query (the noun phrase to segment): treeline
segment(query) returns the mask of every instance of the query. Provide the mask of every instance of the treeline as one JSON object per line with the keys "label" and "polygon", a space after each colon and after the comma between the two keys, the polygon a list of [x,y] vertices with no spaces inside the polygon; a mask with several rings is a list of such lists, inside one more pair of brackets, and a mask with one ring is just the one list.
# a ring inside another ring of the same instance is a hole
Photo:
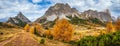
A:
{"label": "treeline", "polygon": [[106,26],[107,32],[106,33],[108,34],[101,34],[101,35],[97,37],[93,36],[88,36],[81,39],[77,42],[75,42],[77,43],[73,42],[78,45],[76,46],[120,46],[120,20],[118,20],[113,24],[112,22],[108,22]]}
{"label": "treeline", "polygon": [[87,22],[93,23],[94,24],[98,24],[104,26],[105,26],[105,23],[101,22],[99,19],[95,18],[83,19],[76,17],[66,16],[70,19],[70,23],[77,25],[82,24],[87,24]]}
{"label": "treeline", "polygon": [[[65,42],[72,44],[74,44],[76,46],[120,46],[120,36],[119,38],[120,34],[119,35],[120,31],[116,31],[120,29],[120,25],[119,27],[120,23],[120,21],[117,21],[114,25],[112,22],[108,22],[106,26],[106,29],[102,31],[103,33],[98,36],[94,37],[96,36],[89,36],[82,38],[76,42],[76,41],[73,40],[72,42],[72,38],[73,38],[75,31],[74,33],[74,28],[73,24],[71,24],[68,20],[64,19],[60,19],[62,20],[57,20],[53,26],[53,28],[45,29],[41,26],[42,25],[38,23],[28,24],[24,27],[24,28],[26,32],[29,32],[36,35],[37,33],[37,35],[42,37],[45,36],[46,38],[50,38],[51,39],[52,37],[53,40],[57,40]],[[95,21],[96,23],[96,20]]]}
{"label": "treeline", "polygon": [[54,27],[49,29],[45,29],[40,25],[42,24],[37,23],[27,24],[24,28],[25,32],[29,32],[36,35],[43,37],[46,37],[51,39],[63,41],[68,42],[71,40],[74,33],[74,28],[72,24],[70,23],[69,22],[69,21],[65,19],[60,19],[62,20],[58,20],[54,23],[56,24],[52,26]]}
{"label": "treeline", "polygon": [[118,31],[116,32],[107,34],[101,35],[97,37],[92,36],[88,36],[81,39],[76,43],[77,45],[78,46],[120,46],[120,31]]}

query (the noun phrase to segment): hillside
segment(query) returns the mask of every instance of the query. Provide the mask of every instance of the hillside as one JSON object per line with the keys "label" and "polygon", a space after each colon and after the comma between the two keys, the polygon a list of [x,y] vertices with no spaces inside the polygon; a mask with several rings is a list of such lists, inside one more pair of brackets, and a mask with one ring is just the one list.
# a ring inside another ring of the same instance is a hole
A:
{"label": "hillside", "polygon": [[9,23],[4,22],[0,22],[0,28],[21,28],[19,26]]}
{"label": "hillside", "polygon": [[55,21],[63,18],[68,20],[68,22],[69,20],[71,24],[72,22],[72,24],[81,26],[84,25],[88,25],[89,27],[89,25],[94,27],[94,25],[103,26],[105,26],[106,23],[114,20],[111,18],[111,15],[109,9],[107,9],[104,11],[99,12],[94,10],[87,10],[83,12],[80,12],[74,8],[71,8],[69,4],[56,3],[56,4],[50,7],[49,8],[42,17],[40,17],[36,20],[35,21],[35,22],[40,23],[41,23],[44,28],[49,28],[53,27],[53,26],[55,23]]}
{"label": "hillside", "polygon": [[49,7],[49,8],[42,17],[40,17],[36,20],[34,21],[40,23],[45,23],[49,21],[56,21],[54,20],[64,18],[69,20],[71,20],[66,17],[68,16],[69,17],[70,16],[74,18],[75,17],[79,17],[77,18],[83,19],[96,18],[100,20],[102,22],[106,22],[113,21],[111,17],[111,15],[109,9],[106,9],[103,13],[102,11],[100,12],[92,10],[87,10],[83,12],[80,12],[74,8],[71,8],[69,5],[69,4],[56,3],[54,6]]}
{"label": "hillside", "polygon": [[12,17],[10,17],[7,22],[8,23],[9,23],[23,27],[28,23],[32,22],[26,17],[21,13],[23,12],[20,12],[16,15],[18,16]]}
{"label": "hillside", "polygon": [[[70,5],[66,3],[67,4],[61,3],[57,3],[49,7],[47,11],[46,11],[44,15],[38,18],[33,22],[32,23],[28,18],[27,13],[25,17],[22,12],[19,12],[16,17],[11,17],[5,22],[0,22],[0,46],[120,46],[120,17],[118,17],[116,21],[113,20],[111,16],[111,13],[109,9],[107,9],[103,11],[91,10],[91,9],[81,12],[76,9],[71,7]],[[41,12],[37,12],[38,15]],[[36,17],[35,15],[33,18]],[[37,3],[36,5],[38,5]]]}

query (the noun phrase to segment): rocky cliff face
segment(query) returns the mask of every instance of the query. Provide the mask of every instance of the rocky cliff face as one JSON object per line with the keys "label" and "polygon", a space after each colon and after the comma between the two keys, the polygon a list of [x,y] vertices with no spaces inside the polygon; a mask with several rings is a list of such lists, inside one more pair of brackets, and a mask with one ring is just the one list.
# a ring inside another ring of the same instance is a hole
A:
{"label": "rocky cliff face", "polygon": [[7,22],[8,23],[14,24],[18,25],[23,26],[27,23],[28,23],[32,22],[27,18],[26,18],[20,11],[18,15],[14,17],[10,17]]}
{"label": "rocky cliff face", "polygon": [[75,17],[75,16],[83,19],[96,18],[103,22],[109,21],[113,21],[112,20],[110,13],[108,9],[103,12],[93,11],[95,10],[89,10],[82,12],[81,13],[76,10],[75,8],[72,8],[67,4],[58,3],[56,4],[55,5],[50,7],[42,17],[38,18],[35,22],[39,22],[42,23],[48,21],[53,21],[57,18],[64,18],[69,19],[65,16],[70,16]]}
{"label": "rocky cliff face", "polygon": [[80,18],[87,19],[92,18],[96,18],[103,22],[113,21],[112,20],[112,18],[108,9],[107,10],[103,12],[99,12],[92,10],[88,10],[82,13],[81,12]]}
{"label": "rocky cliff face", "polygon": [[117,20],[120,20],[120,16],[119,17],[118,15]]}
{"label": "rocky cliff face", "polygon": [[42,17],[38,18],[35,22],[43,22],[45,20],[49,21],[53,21],[57,18],[62,18],[62,17],[67,19],[69,19],[65,17],[68,16],[72,16],[73,17],[79,15],[78,11],[74,8],[72,8],[67,4],[58,3],[56,4],[55,5],[50,7]]}

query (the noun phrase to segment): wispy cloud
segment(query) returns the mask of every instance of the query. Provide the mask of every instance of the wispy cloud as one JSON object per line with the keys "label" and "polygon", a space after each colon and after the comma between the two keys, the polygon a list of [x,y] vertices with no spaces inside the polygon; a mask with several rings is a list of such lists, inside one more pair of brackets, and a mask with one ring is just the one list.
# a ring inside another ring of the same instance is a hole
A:
{"label": "wispy cloud", "polygon": [[30,3],[32,2],[29,2],[29,0],[21,0],[23,1],[19,0],[0,0],[0,7],[1,7],[0,11],[0,15],[1,17],[0,18],[4,18],[7,17],[5,18],[16,16],[18,12],[23,12],[24,15],[28,17],[31,21],[32,21],[36,20],[31,18],[37,18],[43,15],[44,13],[47,9],[47,7],[45,8],[43,8],[43,6],[36,4],[33,3],[37,3],[42,1],[40,0],[30,0],[34,2]]}
{"label": "wispy cloud", "polygon": [[43,0],[32,0],[33,3],[38,3],[42,1]]}
{"label": "wispy cloud", "polygon": [[75,8],[81,12],[82,12],[89,9],[100,11],[102,11],[106,9],[109,9],[111,11],[111,15],[116,17],[119,16],[120,16],[120,0],[48,0],[46,1],[51,1],[53,4],[58,3],[67,3],[71,6]]}
{"label": "wispy cloud", "polygon": [[81,12],[82,12],[89,9],[95,10],[102,11],[105,9],[110,9],[111,12],[113,16],[117,16],[120,15],[120,0],[0,0],[0,15],[1,17],[0,18],[6,18],[16,16],[19,11],[23,12],[23,14],[27,17],[32,21],[33,21],[43,15],[44,15],[45,11],[51,6],[57,3],[68,3],[70,6],[75,8]]}

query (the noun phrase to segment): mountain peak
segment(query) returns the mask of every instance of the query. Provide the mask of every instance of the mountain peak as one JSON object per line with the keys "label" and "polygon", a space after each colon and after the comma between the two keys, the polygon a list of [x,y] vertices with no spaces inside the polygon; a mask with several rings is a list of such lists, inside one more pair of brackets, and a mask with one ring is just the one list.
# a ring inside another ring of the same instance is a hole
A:
{"label": "mountain peak", "polygon": [[18,15],[23,15],[22,12],[19,12]]}
{"label": "mountain peak", "polygon": [[77,17],[83,19],[96,18],[103,22],[107,22],[112,21],[111,15],[109,9],[106,9],[106,10],[102,12],[98,12],[97,10],[92,10],[90,9],[80,13],[77,9],[76,11],[76,8],[71,8],[69,4],[65,3],[67,4],[60,3],[56,3],[55,5],[50,7],[45,13],[42,17],[38,18],[35,22],[45,23],[47,21],[53,21],[57,18],[62,18],[60,17],[65,18],[67,19],[66,15],[67,16]]}
{"label": "mountain peak", "polygon": [[20,12],[16,15],[18,16],[14,16],[18,18],[21,17],[26,17],[21,13],[23,12]]}
{"label": "mountain peak", "polygon": [[70,9],[70,5],[67,3],[65,4],[61,3],[57,3],[53,6],[56,7],[54,6],[60,7],[64,6],[65,7],[69,7]]}
{"label": "mountain peak", "polygon": [[[72,8],[69,6],[69,4],[66,3],[66,4],[63,4],[63,3],[56,3],[54,6],[52,6],[45,13],[41,18],[39,18],[35,22],[39,22],[42,21],[44,17],[44,20],[48,20],[48,21],[54,21],[56,18],[59,18],[61,15],[64,15],[65,16],[64,18],[66,18],[66,16],[76,16],[79,15],[79,13],[78,10],[76,10],[75,8]],[[50,18],[51,20],[49,20]],[[50,16],[52,16],[50,17]],[[52,19],[51,18],[52,17]]]}
{"label": "mountain peak", "polygon": [[18,25],[22,23],[22,26],[24,26],[24,24],[32,22],[21,13],[23,12],[20,12],[16,15],[18,16],[12,17],[10,17],[7,22],[8,23],[10,23]]}

